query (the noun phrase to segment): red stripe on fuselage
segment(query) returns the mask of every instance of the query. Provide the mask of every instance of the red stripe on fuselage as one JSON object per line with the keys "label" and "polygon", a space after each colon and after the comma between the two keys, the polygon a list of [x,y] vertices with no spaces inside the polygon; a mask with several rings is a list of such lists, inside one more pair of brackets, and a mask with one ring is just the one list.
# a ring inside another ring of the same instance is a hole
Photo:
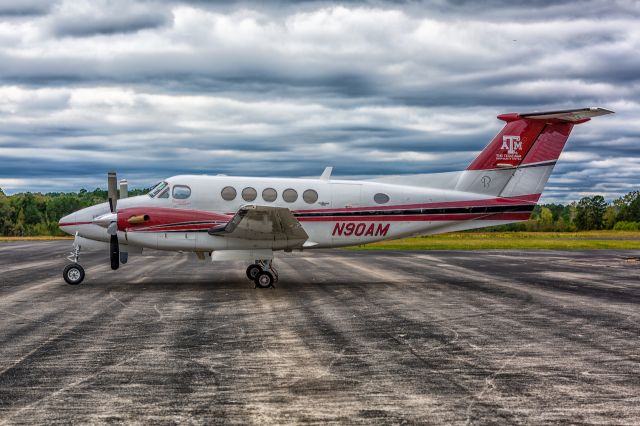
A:
{"label": "red stripe on fuselage", "polygon": [[423,221],[456,221],[479,220],[528,220],[532,212],[509,212],[507,213],[490,213],[468,214],[464,213],[458,214],[440,214],[410,215],[396,215],[398,216],[386,215],[358,216],[343,216],[337,215],[333,216],[311,217],[302,217],[296,218],[301,222],[377,222],[402,221],[406,222]]}
{"label": "red stripe on fuselage", "polygon": [[296,210],[292,213],[316,213],[325,212],[325,213],[336,212],[371,211],[424,208],[471,207],[479,207],[505,205],[505,206],[523,204],[536,204],[542,194],[530,194],[515,197],[503,198],[496,198],[473,200],[455,201],[413,204],[396,205],[388,206],[374,206],[364,207],[342,208],[313,209],[309,210]]}
{"label": "red stripe on fuselage", "polygon": [[225,225],[218,223],[211,223],[213,224],[190,225],[169,225],[160,227],[146,228],[135,229],[131,228],[126,231],[131,232],[145,232],[149,233],[156,232],[171,232],[176,231],[183,232],[198,231],[207,230],[214,226]]}

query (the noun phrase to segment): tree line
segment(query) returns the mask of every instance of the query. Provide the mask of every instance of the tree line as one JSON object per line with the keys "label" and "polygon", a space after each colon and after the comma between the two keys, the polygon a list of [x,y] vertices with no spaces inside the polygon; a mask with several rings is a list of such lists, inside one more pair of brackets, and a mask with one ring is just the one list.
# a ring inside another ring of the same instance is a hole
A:
{"label": "tree line", "polygon": [[[586,197],[569,204],[538,204],[533,211],[529,221],[487,228],[493,231],[548,231],[565,232],[589,230],[622,230],[635,231],[640,230],[640,191],[632,191],[608,204],[601,195]],[[0,236],[56,236],[65,234],[57,227],[60,218],[77,210],[103,202],[107,199],[107,191],[100,189],[89,191],[83,189],[78,192],[27,193],[20,193],[8,196],[0,188]],[[150,189],[130,190],[129,196],[145,194]]]}
{"label": "tree line", "polygon": [[[0,187],[0,235],[5,236],[58,236],[65,235],[58,227],[58,221],[62,217],[80,209],[107,201],[107,191],[100,189],[89,191],[82,189],[78,192],[53,192],[44,194],[27,192],[6,196]],[[149,191],[149,189],[129,190],[129,196],[141,195]]]}
{"label": "tree line", "polygon": [[488,230],[501,231],[516,231],[569,232],[595,230],[605,230],[636,231],[640,230],[640,191],[632,191],[608,204],[603,196],[599,195],[582,197],[579,201],[566,204],[540,204],[535,207],[528,221],[493,227]]}

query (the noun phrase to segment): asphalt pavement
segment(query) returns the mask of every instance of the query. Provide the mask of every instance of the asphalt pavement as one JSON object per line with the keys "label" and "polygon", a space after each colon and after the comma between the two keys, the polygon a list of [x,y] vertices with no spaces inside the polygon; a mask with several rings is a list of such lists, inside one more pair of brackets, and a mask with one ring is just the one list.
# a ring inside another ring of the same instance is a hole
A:
{"label": "asphalt pavement", "polygon": [[245,263],[208,263],[180,253],[143,252],[114,272],[109,269],[108,253],[85,254],[80,258],[88,276],[80,286],[65,285],[61,275],[70,241],[0,243],[0,424],[85,423],[348,423],[507,424],[574,423],[640,424],[640,252],[604,251],[567,252],[549,251],[440,251],[418,252],[332,250],[282,255],[275,260],[281,278],[275,289],[255,289],[245,276]]}

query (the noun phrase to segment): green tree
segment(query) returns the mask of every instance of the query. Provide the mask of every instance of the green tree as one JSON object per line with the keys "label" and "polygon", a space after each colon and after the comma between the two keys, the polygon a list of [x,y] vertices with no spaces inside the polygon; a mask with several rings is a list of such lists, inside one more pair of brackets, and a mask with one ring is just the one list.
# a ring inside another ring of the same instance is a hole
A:
{"label": "green tree", "polygon": [[599,195],[591,197],[583,197],[576,205],[575,225],[578,230],[595,230],[602,229],[603,225],[603,219],[607,204],[603,197]]}
{"label": "green tree", "polygon": [[13,207],[8,199],[5,195],[0,188],[0,235],[10,235],[12,225]]}
{"label": "green tree", "polygon": [[614,206],[618,207],[618,214],[616,219],[619,221],[627,221],[631,222],[636,221],[640,221],[640,191],[634,191],[625,195],[614,202]]}
{"label": "green tree", "polygon": [[603,225],[604,229],[613,229],[616,223],[617,219],[618,212],[615,206],[611,205],[606,208],[603,218]]}
{"label": "green tree", "polygon": [[540,226],[540,229],[544,231],[549,231],[553,230],[554,224],[554,219],[552,211],[546,207],[542,207],[540,211],[539,217],[538,221]]}

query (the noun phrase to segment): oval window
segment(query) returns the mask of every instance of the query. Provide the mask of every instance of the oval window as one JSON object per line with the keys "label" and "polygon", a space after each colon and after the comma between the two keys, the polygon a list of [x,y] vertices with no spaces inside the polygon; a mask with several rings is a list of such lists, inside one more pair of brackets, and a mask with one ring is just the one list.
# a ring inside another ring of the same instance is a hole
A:
{"label": "oval window", "polygon": [[388,202],[389,202],[389,196],[383,193],[376,193],[374,197],[374,201],[379,204],[384,204]]}
{"label": "oval window", "polygon": [[262,193],[262,197],[264,201],[271,202],[275,201],[277,197],[277,192],[275,189],[271,188],[265,188]]}
{"label": "oval window", "polygon": [[315,190],[309,189],[304,191],[303,195],[303,199],[306,203],[311,204],[315,203],[318,199],[318,194]]}
{"label": "oval window", "polygon": [[221,197],[225,200],[227,201],[231,201],[235,199],[237,194],[236,189],[230,186],[227,186],[222,189],[221,193]]}
{"label": "oval window", "polygon": [[172,194],[174,199],[188,199],[191,194],[191,190],[188,186],[182,185],[175,185],[172,190]]}
{"label": "oval window", "polygon": [[242,198],[246,201],[254,201],[257,197],[257,192],[254,188],[250,187],[249,187],[242,189]]}
{"label": "oval window", "polygon": [[289,203],[292,203],[296,201],[298,197],[298,193],[293,189],[285,189],[282,194],[283,200]]}

